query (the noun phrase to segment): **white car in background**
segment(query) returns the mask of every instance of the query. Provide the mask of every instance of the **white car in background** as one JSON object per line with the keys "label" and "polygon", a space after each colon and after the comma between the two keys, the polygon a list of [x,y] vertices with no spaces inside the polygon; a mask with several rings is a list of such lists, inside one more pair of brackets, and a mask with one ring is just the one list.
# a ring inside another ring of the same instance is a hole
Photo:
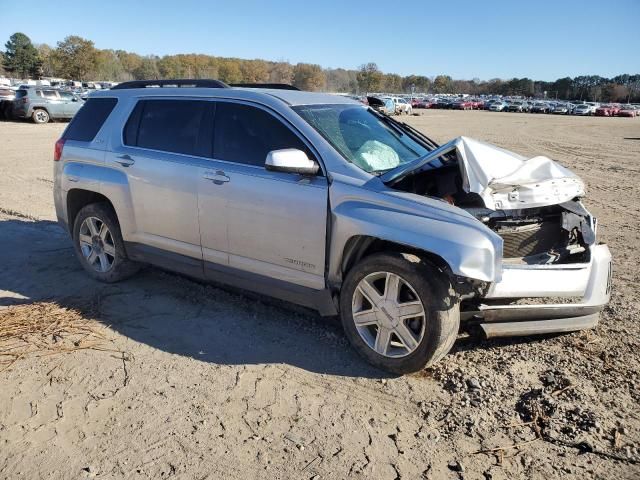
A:
{"label": "white car in background", "polygon": [[488,110],[491,111],[495,111],[500,112],[504,110],[505,110],[508,105],[507,103],[500,101],[498,101],[490,104]]}
{"label": "white car in background", "polygon": [[557,103],[553,110],[554,115],[555,114],[569,114],[570,112],[570,108],[568,104],[562,103]]}
{"label": "white car in background", "polygon": [[413,113],[411,104],[406,100],[402,98],[394,97],[393,100],[395,104],[396,108],[396,113],[399,114],[405,114],[410,115]]}
{"label": "white car in background", "polygon": [[595,112],[595,107],[592,106],[587,104],[579,104],[581,105],[576,105],[572,112],[573,115],[579,115],[584,116],[593,115]]}

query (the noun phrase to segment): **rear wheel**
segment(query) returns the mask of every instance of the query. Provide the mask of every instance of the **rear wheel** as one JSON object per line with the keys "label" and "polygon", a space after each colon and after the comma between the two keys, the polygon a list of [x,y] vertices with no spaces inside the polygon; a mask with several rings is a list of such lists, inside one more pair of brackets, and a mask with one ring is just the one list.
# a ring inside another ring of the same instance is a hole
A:
{"label": "rear wheel", "polygon": [[109,283],[120,281],[136,273],[139,269],[139,265],[127,257],[118,221],[114,211],[108,203],[98,203],[88,205],[81,209],[75,218],[73,232],[73,241],[77,257],[84,268],[90,276],[97,280]]}
{"label": "rear wheel", "polygon": [[449,351],[455,341],[459,327],[459,301],[454,293],[447,275],[432,265],[413,255],[384,253],[371,255],[352,268],[346,278],[341,291],[340,303],[341,317],[346,336],[354,347],[367,361],[381,369],[400,374],[416,372],[435,363]]}
{"label": "rear wheel", "polygon": [[41,124],[49,123],[50,117],[47,111],[43,109],[35,109],[32,114],[32,119],[34,123]]}

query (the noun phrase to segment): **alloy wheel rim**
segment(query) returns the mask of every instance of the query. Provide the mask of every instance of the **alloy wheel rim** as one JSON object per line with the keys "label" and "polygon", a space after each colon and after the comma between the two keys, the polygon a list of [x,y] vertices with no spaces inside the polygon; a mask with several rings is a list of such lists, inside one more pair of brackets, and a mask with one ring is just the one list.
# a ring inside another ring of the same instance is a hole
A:
{"label": "alloy wheel rim", "polygon": [[42,122],[46,120],[47,116],[46,113],[42,112],[43,111],[38,111],[36,114],[37,119]]}
{"label": "alloy wheel rim", "polygon": [[115,259],[116,252],[113,237],[107,226],[103,221],[96,217],[87,217],[80,226],[79,239],[80,248],[85,261],[96,271],[102,273],[108,272],[113,266]]}
{"label": "alloy wheel rim", "polygon": [[416,292],[409,282],[396,274],[388,272],[374,272],[364,277],[358,284],[354,292],[352,300],[352,317],[358,334],[367,345],[378,354],[391,358],[398,358],[406,356],[414,352],[421,343],[425,334],[426,318],[424,306]]}

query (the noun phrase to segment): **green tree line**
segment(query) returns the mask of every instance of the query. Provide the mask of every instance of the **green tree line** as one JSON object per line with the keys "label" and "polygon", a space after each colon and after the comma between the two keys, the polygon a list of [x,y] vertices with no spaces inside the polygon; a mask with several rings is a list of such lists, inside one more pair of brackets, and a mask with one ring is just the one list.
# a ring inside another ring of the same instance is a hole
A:
{"label": "green tree line", "polygon": [[14,33],[6,43],[4,52],[0,52],[0,73],[21,78],[57,77],[85,81],[122,81],[139,79],[190,78],[216,78],[228,83],[288,83],[304,90],[346,92],[364,94],[371,92],[404,93],[451,93],[515,95],[540,98],[577,99],[593,101],[640,101],[640,74],[624,74],[609,78],[593,75],[562,78],[551,82],[524,78],[480,80],[456,80],[445,74],[432,77],[416,75],[405,76],[382,72],[375,63],[364,63],[359,69],[325,68],[315,64],[303,63],[292,64],[285,61],[250,60],[199,54],[155,55],[144,56],[122,50],[97,49],[92,41],[78,36],[68,36],[53,47],[46,44],[34,45],[26,34]]}

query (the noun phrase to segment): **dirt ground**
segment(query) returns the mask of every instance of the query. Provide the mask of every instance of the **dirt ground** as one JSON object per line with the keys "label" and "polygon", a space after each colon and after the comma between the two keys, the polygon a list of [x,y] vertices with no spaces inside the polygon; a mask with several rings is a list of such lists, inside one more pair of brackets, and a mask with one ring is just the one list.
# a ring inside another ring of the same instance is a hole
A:
{"label": "dirt ground", "polygon": [[[451,353],[432,370],[411,376],[393,377],[371,368],[350,349],[337,322],[301,308],[201,284],[150,268],[127,282],[111,285],[98,284],[82,273],[66,234],[55,222],[52,197],[52,150],[65,124],[0,123],[0,320],[20,314],[33,321],[55,318],[86,319],[92,330],[74,340],[53,335],[22,339],[42,351],[25,355],[0,372],[0,479],[56,478],[313,479],[373,478],[378,479],[531,479],[640,478],[640,457],[640,291],[640,119],[602,118],[434,110],[404,119],[441,143],[461,134],[491,142],[526,155],[545,154],[578,172],[588,185],[587,207],[599,217],[599,239],[609,244],[616,262],[612,300],[596,330],[561,336],[493,341],[460,336]],[[16,347],[0,339],[0,352]],[[40,348],[62,350],[67,353],[47,354]]]}

